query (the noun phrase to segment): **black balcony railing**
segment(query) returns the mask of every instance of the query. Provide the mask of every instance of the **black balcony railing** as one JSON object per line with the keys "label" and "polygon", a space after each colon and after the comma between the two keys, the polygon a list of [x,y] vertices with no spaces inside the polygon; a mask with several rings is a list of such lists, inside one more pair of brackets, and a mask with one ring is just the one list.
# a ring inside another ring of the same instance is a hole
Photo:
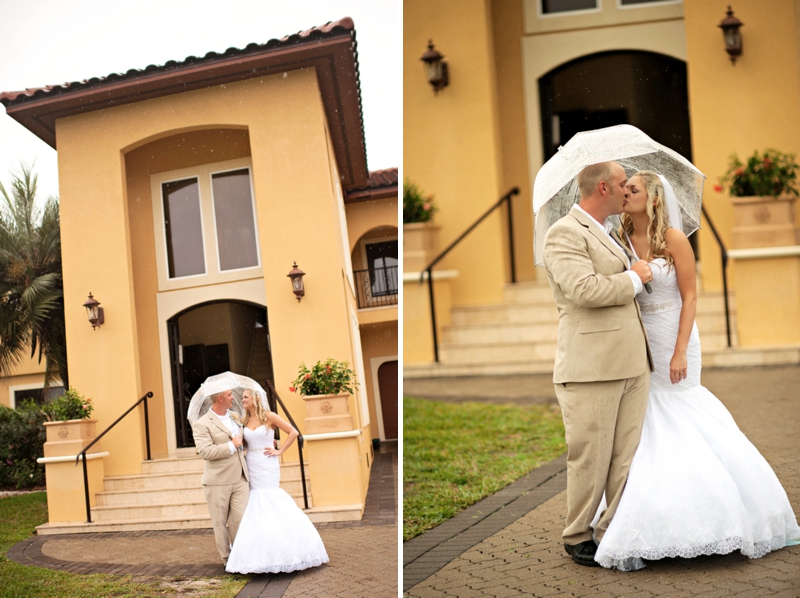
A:
{"label": "black balcony railing", "polygon": [[399,288],[398,281],[398,266],[389,266],[391,267],[376,268],[354,271],[356,289],[359,309],[392,305],[397,305]]}

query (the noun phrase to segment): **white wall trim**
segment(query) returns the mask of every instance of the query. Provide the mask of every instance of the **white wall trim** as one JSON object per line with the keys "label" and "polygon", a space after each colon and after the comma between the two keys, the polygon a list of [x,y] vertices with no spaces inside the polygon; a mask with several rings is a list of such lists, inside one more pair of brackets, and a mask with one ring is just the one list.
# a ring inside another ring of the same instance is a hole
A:
{"label": "white wall trim", "polygon": [[[69,462],[74,462],[81,457],[78,455],[72,455],[70,456],[59,456],[38,458],[36,463],[43,464]],[[102,458],[109,456],[109,452],[100,452],[98,453],[90,453],[85,455],[87,461]]]}
{"label": "white wall trim", "polygon": [[[394,361],[398,361],[399,366],[398,354],[391,356],[384,356],[372,357],[370,360],[371,378],[372,376],[374,402],[379,435],[379,439],[383,441],[387,440],[383,424],[382,404],[380,394],[380,388],[378,376],[378,370],[383,363]],[[398,381],[398,396],[399,394],[399,379]],[[398,376],[400,370],[398,368]],[[398,426],[398,434],[399,432],[399,424]]]}
{"label": "white wall trim", "polygon": [[360,436],[363,432],[360,430],[351,430],[349,431],[335,432],[315,434],[303,435],[303,439],[306,441],[311,441],[333,439],[350,438]]}
{"label": "white wall trim", "polygon": [[[432,274],[433,281],[442,280],[449,280],[457,278],[459,274],[458,270],[434,270]],[[403,283],[420,282],[421,275],[424,282],[428,280],[427,271],[422,272],[403,272]]]}
{"label": "white wall trim", "polygon": [[767,247],[735,249],[728,250],[728,256],[733,259],[757,259],[781,257],[785,257],[800,256],[800,245],[789,245],[791,246]]}

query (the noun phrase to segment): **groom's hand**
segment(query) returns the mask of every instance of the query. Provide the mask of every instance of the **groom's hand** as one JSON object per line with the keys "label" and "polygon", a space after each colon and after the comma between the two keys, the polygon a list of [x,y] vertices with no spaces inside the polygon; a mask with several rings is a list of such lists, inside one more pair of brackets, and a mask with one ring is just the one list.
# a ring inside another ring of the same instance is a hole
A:
{"label": "groom's hand", "polygon": [[650,282],[653,278],[651,269],[647,261],[640,259],[631,266],[631,270],[637,274],[640,278],[643,284]]}
{"label": "groom's hand", "polygon": [[234,436],[231,441],[237,449],[241,446],[242,446],[243,442],[242,438],[239,436]]}

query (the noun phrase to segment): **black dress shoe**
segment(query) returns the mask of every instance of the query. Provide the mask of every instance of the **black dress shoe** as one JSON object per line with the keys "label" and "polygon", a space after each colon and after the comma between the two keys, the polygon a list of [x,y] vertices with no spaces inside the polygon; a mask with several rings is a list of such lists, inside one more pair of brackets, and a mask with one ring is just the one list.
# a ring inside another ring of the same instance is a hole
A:
{"label": "black dress shoe", "polygon": [[597,547],[593,540],[589,540],[575,545],[564,545],[566,551],[577,564],[585,566],[600,566],[594,559]]}

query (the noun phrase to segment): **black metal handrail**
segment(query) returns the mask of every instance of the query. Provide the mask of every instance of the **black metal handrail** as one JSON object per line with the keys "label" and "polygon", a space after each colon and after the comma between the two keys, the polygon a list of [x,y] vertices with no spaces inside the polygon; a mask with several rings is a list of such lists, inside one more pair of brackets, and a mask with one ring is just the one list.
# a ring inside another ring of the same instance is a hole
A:
{"label": "black metal handrail", "polygon": [[508,203],[507,217],[510,258],[511,282],[516,284],[515,259],[513,229],[513,219],[511,198],[519,193],[519,187],[514,187],[504,195],[458,237],[429,264],[420,274],[420,285],[427,277],[431,317],[434,352],[435,361],[439,363],[438,337],[436,329],[435,303],[432,277],[433,267],[442,259],[461,241],[487,217],[504,203]]}
{"label": "black metal handrail", "polygon": [[280,404],[289,421],[298,432],[297,440],[300,466],[301,482],[302,486],[305,509],[309,509],[308,502],[308,498],[305,474],[304,470],[303,453],[304,440],[303,436],[299,431],[298,427],[285,405],[279,396],[273,384],[270,380],[266,380],[266,384],[268,395],[268,400],[272,411],[277,413],[276,401]]}
{"label": "black metal handrail", "polygon": [[706,219],[713,234],[720,248],[721,255],[722,273],[723,289],[725,312],[727,343],[728,348],[732,348],[729,306],[727,276],[726,272],[728,260],[728,255],[724,244],[704,205],[701,206],[702,214]]}
{"label": "black metal handrail", "polygon": [[358,307],[363,308],[377,307],[398,304],[398,266],[389,266],[385,267],[353,271],[356,280]]}
{"label": "black metal handrail", "polygon": [[135,403],[131,407],[109,426],[88,445],[76,456],[76,467],[81,460],[83,464],[83,475],[85,500],[87,519],[86,523],[92,523],[91,517],[87,467],[86,462],[86,452],[128,414],[141,403],[144,402],[144,416],[146,441],[147,461],[151,460],[148,408],[147,399],[153,396],[153,392],[148,392]]}

